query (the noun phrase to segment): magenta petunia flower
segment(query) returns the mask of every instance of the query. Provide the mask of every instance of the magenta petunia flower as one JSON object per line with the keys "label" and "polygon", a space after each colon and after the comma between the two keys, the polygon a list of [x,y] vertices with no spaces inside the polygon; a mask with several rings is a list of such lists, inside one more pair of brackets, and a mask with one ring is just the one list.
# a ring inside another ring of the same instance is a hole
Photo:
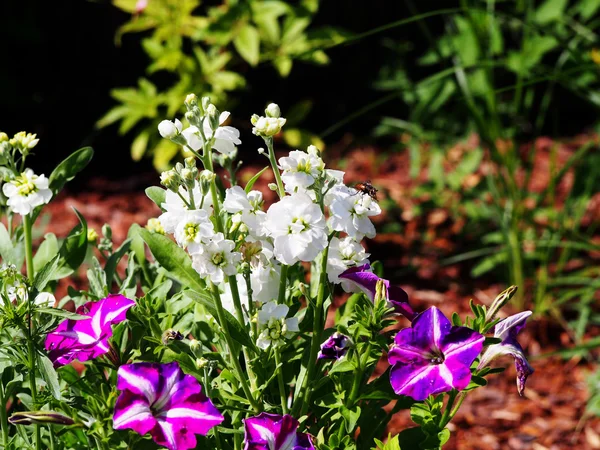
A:
{"label": "magenta petunia flower", "polygon": [[127,310],[133,306],[135,302],[121,295],[109,295],[108,297],[96,302],[89,302],[79,307],[75,313],[82,315],[89,316],[89,319],[81,320],[66,320],[59,324],[56,330],[48,334],[45,343],[45,347],[49,353],[49,358],[57,365],[69,364],[76,359],[83,362],[109,352],[108,340],[112,335],[112,325],[125,321]]}
{"label": "magenta petunia flower", "polygon": [[[369,263],[364,265],[350,268],[339,275],[339,278],[347,281],[364,293],[372,302],[375,297],[377,282],[380,278],[372,272]],[[391,285],[389,280],[382,279],[387,290],[389,303],[394,307],[396,311],[412,321],[415,315],[414,311],[408,303],[408,295],[404,290],[397,286]]]}
{"label": "magenta petunia flower", "polygon": [[245,443],[244,450],[314,450],[314,447],[308,434],[297,432],[298,422],[295,418],[287,414],[283,416],[274,414],[262,413],[257,416],[249,418],[244,420],[245,438]]}
{"label": "magenta petunia flower", "polygon": [[523,396],[526,380],[535,370],[529,365],[523,350],[517,340],[517,336],[524,327],[527,319],[533,313],[530,311],[525,311],[506,318],[497,323],[494,328],[494,337],[501,339],[500,343],[489,346],[482,357],[478,368],[482,368],[488,365],[494,358],[504,355],[510,355],[514,357],[517,374],[517,386],[519,394]]}
{"label": "magenta petunia flower", "polygon": [[347,336],[339,332],[335,332],[332,336],[329,337],[326,341],[321,344],[317,359],[334,359],[338,360],[346,354],[350,345],[352,344],[352,340]]}
{"label": "magenta petunia flower", "polygon": [[171,450],[185,450],[197,447],[195,434],[206,435],[209,430],[222,422],[224,418],[209,399],[201,391],[201,386],[194,376],[184,374],[176,361],[168,364],[148,363],[138,363],[123,365],[118,370],[117,389],[122,391],[116,402],[113,419],[114,429],[131,429],[140,434],[150,433],[156,443]]}
{"label": "magenta petunia flower", "polygon": [[390,381],[395,393],[409,396],[418,401],[424,400],[430,395],[449,391],[454,388],[461,390],[467,387],[471,378],[470,366],[482,350],[484,340],[484,336],[470,328],[453,326],[437,307],[432,307],[417,316],[413,321],[411,328],[406,328],[397,333],[394,344],[388,354],[388,359],[392,367],[390,374]]}

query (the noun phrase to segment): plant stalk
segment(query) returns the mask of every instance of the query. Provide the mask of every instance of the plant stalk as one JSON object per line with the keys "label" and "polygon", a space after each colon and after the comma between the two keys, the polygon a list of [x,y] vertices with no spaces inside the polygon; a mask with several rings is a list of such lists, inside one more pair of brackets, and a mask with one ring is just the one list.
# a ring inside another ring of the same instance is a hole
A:
{"label": "plant stalk", "polygon": [[264,138],[265,143],[268,149],[268,155],[276,181],[277,186],[277,190],[280,198],[283,198],[285,195],[285,191],[279,170],[277,163],[275,154],[273,146],[273,137]]}
{"label": "plant stalk", "polygon": [[277,366],[277,375],[278,385],[280,396],[282,410],[284,415],[288,414],[287,397],[285,390],[285,386],[283,377],[280,352],[278,348],[274,348],[275,361]]}

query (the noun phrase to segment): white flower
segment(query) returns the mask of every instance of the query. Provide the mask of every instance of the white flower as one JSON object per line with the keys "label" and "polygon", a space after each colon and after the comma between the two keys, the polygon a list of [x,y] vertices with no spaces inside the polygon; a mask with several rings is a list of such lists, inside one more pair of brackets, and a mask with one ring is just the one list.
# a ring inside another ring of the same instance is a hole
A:
{"label": "white flower", "polygon": [[54,295],[50,293],[46,292],[40,292],[35,298],[34,302],[37,306],[42,307],[53,307],[56,301],[56,299]]}
{"label": "white flower", "polygon": [[14,302],[18,301],[25,302],[29,299],[29,291],[27,287],[22,281],[16,280],[12,284],[7,286],[6,290],[6,294],[10,302]]}
{"label": "white flower", "polygon": [[222,233],[216,233],[210,242],[204,245],[200,246],[200,251],[196,253],[192,253],[192,266],[202,277],[209,277],[211,282],[215,284],[219,284],[224,281],[225,277],[236,274],[237,270],[236,264],[241,260],[241,253],[233,251],[235,245],[233,241],[225,239]]}
{"label": "white flower", "polygon": [[360,243],[348,236],[342,239],[336,237],[332,238],[329,246],[328,257],[327,271],[329,282],[337,284],[341,282],[345,291],[350,292],[344,286],[347,282],[338,278],[340,274],[349,268],[363,265],[369,263],[368,259],[369,255]]}
{"label": "white flower", "polygon": [[9,142],[13,146],[17,147],[21,149],[25,149],[29,150],[35,147],[39,143],[39,139],[38,139],[36,134],[29,133],[23,132],[17,132],[14,136]]}
{"label": "white flower", "polygon": [[288,157],[283,157],[279,159],[279,166],[283,171],[281,177],[285,185],[286,191],[290,193],[294,192],[299,188],[307,188],[312,185],[323,173],[325,165],[321,158],[317,149],[313,146],[309,146],[307,152],[297,150],[290,152]]}
{"label": "white flower", "polygon": [[199,251],[199,247],[201,243],[208,243],[214,234],[214,224],[210,221],[209,214],[204,210],[194,210],[185,212],[175,228],[174,235],[178,245],[192,253]]}
{"label": "white flower", "polygon": [[[158,218],[165,232],[173,234],[177,225],[184,217],[189,208],[181,197],[189,201],[189,192],[183,187],[179,187],[179,195],[167,189],[165,200],[160,206],[165,212]],[[204,210],[210,213],[212,203],[211,196],[208,194],[203,198],[199,185],[197,183],[192,190],[195,208]]]}
{"label": "white flower", "polygon": [[[212,147],[218,151],[226,155],[235,151],[235,146],[241,144],[241,140],[239,139],[240,133],[238,129],[230,126],[219,126],[214,133],[214,142]],[[187,145],[192,149],[196,151],[201,149],[204,142],[199,129],[195,126],[190,126],[181,132],[187,141]],[[206,139],[210,139],[213,134],[209,121],[206,118],[203,122],[203,131]],[[228,118],[230,113],[225,111],[219,115],[219,124],[223,124]]]}
{"label": "white flower", "polygon": [[241,220],[248,228],[251,234],[258,237],[264,235],[264,223],[266,219],[266,213],[262,211],[263,201],[262,192],[254,190],[247,193],[239,186],[235,186],[226,190],[226,195],[223,206],[226,211],[232,214],[241,213]]}
{"label": "white flower", "polygon": [[27,169],[22,174],[9,182],[4,184],[3,189],[3,193],[8,199],[7,204],[11,211],[22,215],[26,215],[32,212],[35,207],[48,203],[52,197],[52,191],[48,188],[49,184],[48,179],[43,175],[36,176],[31,169]]}
{"label": "white flower", "polygon": [[278,305],[274,302],[267,302],[258,313],[258,325],[260,333],[256,343],[259,348],[265,350],[270,346],[278,347],[284,344],[284,338],[291,338],[293,334],[299,331],[298,323],[298,319],[294,317],[286,319],[289,309],[287,305]]}
{"label": "white flower", "polygon": [[182,123],[177,119],[173,122],[168,120],[164,120],[159,123],[158,128],[160,134],[163,138],[170,139],[174,138],[182,132]]}
{"label": "white flower", "polygon": [[254,126],[252,130],[252,133],[258,136],[266,137],[270,137],[275,135],[279,133],[286,122],[286,118],[265,117],[254,115],[251,118],[251,122]]}
{"label": "white flower", "polygon": [[329,210],[331,215],[329,222],[332,229],[336,231],[342,231],[357,240],[361,240],[365,236],[372,238],[376,235],[375,228],[368,217],[380,214],[381,210],[377,202],[370,197],[345,186],[337,186],[332,189]]}
{"label": "white flower", "polygon": [[293,195],[285,197],[271,206],[267,212],[267,218],[265,224],[268,233],[274,240],[274,253],[276,258],[284,264],[291,265],[298,261],[312,261],[327,246],[327,236],[325,219],[318,205],[312,202],[309,196],[303,193],[298,193]]}

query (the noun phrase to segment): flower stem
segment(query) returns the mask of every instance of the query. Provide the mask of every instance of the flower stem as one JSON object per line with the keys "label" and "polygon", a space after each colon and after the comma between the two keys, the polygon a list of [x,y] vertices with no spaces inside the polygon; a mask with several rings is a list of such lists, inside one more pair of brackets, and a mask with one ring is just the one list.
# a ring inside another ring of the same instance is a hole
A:
{"label": "flower stem", "polygon": [[275,360],[277,367],[277,376],[282,410],[284,415],[288,414],[287,399],[287,395],[286,395],[284,382],[281,362],[281,358],[279,348],[274,349]]}
{"label": "flower stem", "polygon": [[32,245],[32,224],[31,219],[29,215],[23,215],[23,225],[25,245],[25,255],[27,271],[27,277],[32,284],[34,277],[33,252]]}
{"label": "flower stem", "polygon": [[248,400],[255,412],[259,413],[261,411],[261,407],[255,400],[246,380],[245,376],[238,358],[234,353],[235,345],[229,332],[222,305],[218,288],[216,285],[211,283],[213,295],[215,300],[215,304],[217,311],[218,319],[222,329],[230,354],[232,363],[234,367],[243,390]]}
{"label": "flower stem", "polygon": [[277,184],[279,197],[282,198],[285,196],[285,191],[277,163],[275,154],[273,146],[273,137],[264,138],[265,143],[268,149],[268,155],[275,178]]}
{"label": "flower stem", "polygon": [[[36,368],[35,359],[36,355],[33,343],[31,330],[30,328],[27,345],[28,347],[29,371],[29,375],[30,391],[31,395],[32,403],[34,410],[38,410],[40,406],[38,403],[37,397],[36,374],[35,376]],[[35,450],[41,450],[41,432],[39,424],[35,424],[34,427],[35,432],[34,436]],[[30,321],[31,323],[31,316]]]}
{"label": "flower stem", "polygon": [[8,448],[9,440],[8,423],[6,407],[6,402],[4,386],[0,382],[0,424],[2,432],[2,436],[3,448],[6,449]]}
{"label": "flower stem", "polygon": [[278,304],[284,304],[285,302],[285,296],[287,284],[287,277],[289,266],[283,263],[281,267],[280,282],[278,294]]}
{"label": "flower stem", "polygon": [[457,398],[458,392],[455,388],[449,394],[449,396],[445,411],[441,419],[439,428],[442,429],[446,427],[446,426],[457,412],[465,397],[465,394],[463,393],[460,394],[460,398],[458,403],[454,409],[453,408],[454,403],[456,398]]}
{"label": "flower stem", "polygon": [[371,350],[372,345],[370,340],[367,345],[366,350],[358,359],[359,366],[357,372],[354,377],[353,383],[350,394],[349,393],[347,404],[346,403],[347,408],[352,409],[354,405],[359,394],[359,391],[361,386]]}
{"label": "flower stem", "polygon": [[[322,254],[321,266],[320,271],[319,288],[317,296],[317,301],[314,310],[313,332],[307,369],[305,378],[301,389],[300,389],[298,397],[294,403],[293,414],[294,417],[299,417],[305,414],[309,405],[313,385],[312,380],[316,366],[317,358],[321,340],[321,336],[324,324],[322,318],[324,301],[326,297],[327,281],[327,271],[328,247],[326,247]],[[295,415],[298,411],[300,407],[300,413]]]}

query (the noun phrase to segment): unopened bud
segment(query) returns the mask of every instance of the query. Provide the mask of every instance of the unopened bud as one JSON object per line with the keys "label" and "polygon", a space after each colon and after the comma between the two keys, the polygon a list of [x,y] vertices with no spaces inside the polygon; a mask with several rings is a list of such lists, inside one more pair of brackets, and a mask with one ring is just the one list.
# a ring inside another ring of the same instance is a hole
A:
{"label": "unopened bud", "polygon": [[158,128],[160,135],[164,138],[169,139],[173,139],[177,137],[181,133],[182,129],[182,123],[177,119],[173,122],[168,120],[164,120],[159,123]]}
{"label": "unopened bud", "polygon": [[178,192],[180,185],[181,179],[178,173],[174,170],[170,170],[161,173],[160,180],[161,184],[170,190],[174,192]]}
{"label": "unopened bud", "polygon": [[9,140],[8,135],[6,133],[2,132],[0,132],[0,142],[5,142]]}
{"label": "unopened bud", "polygon": [[72,425],[76,422],[68,416],[52,411],[25,411],[23,412],[18,412],[13,414],[8,418],[8,422],[14,425],[52,424],[65,425]]}
{"label": "unopened bud", "polygon": [[99,236],[96,230],[92,228],[88,228],[87,235],[87,239],[88,243],[95,243],[97,240]]}
{"label": "unopened bud", "polygon": [[195,168],[196,166],[196,159],[194,156],[190,156],[186,158],[185,157],[184,163],[185,161],[185,167],[188,168]]}
{"label": "unopened bud", "polygon": [[277,191],[278,188],[276,183],[269,183],[268,186],[269,189],[273,191]]}
{"label": "unopened bud", "polygon": [[220,114],[214,104],[210,104],[207,108],[206,111],[208,120],[211,130],[215,131],[218,129],[219,125],[219,116]]}
{"label": "unopened bud", "polygon": [[209,364],[209,360],[205,358],[201,357],[203,358],[197,358],[196,361],[196,366],[198,369],[202,369],[208,366]]}
{"label": "unopened bud", "polygon": [[184,102],[186,107],[189,109],[193,108],[193,107],[198,105],[198,99],[196,95],[192,93],[187,95]]}
{"label": "unopened bud", "polygon": [[207,170],[203,170],[200,174],[200,184],[201,192],[203,196],[207,195],[210,189],[210,186],[212,182],[216,179],[216,176],[214,172]]}
{"label": "unopened bud", "polygon": [[206,111],[208,107],[210,104],[210,97],[206,96],[204,97],[202,97],[201,104],[203,111]]}
{"label": "unopened bud", "polygon": [[495,298],[486,314],[486,322],[490,322],[493,321],[496,315],[504,305],[506,305],[518,290],[517,286],[513,285],[508,288],[502,292]]}
{"label": "unopened bud", "polygon": [[385,280],[381,279],[378,279],[376,285],[376,291],[374,299],[374,304],[376,305],[380,302],[382,301],[387,302],[388,297],[387,288],[385,284]]}
{"label": "unopened bud", "polygon": [[111,240],[112,238],[112,230],[109,224],[104,224],[102,228],[102,233],[104,237],[105,238]]}
{"label": "unopened bud", "polygon": [[274,118],[278,118],[281,116],[281,112],[279,106],[274,103],[270,103],[265,110],[265,113],[267,117]]}
{"label": "unopened bud", "polygon": [[145,228],[151,232],[160,234],[165,235],[166,233],[159,219],[155,218],[150,218],[147,223],[145,227]]}
{"label": "unopened bud", "polygon": [[258,148],[258,150],[257,150],[260,155],[265,154],[266,154],[266,153],[265,149],[261,147],[262,148]]}

